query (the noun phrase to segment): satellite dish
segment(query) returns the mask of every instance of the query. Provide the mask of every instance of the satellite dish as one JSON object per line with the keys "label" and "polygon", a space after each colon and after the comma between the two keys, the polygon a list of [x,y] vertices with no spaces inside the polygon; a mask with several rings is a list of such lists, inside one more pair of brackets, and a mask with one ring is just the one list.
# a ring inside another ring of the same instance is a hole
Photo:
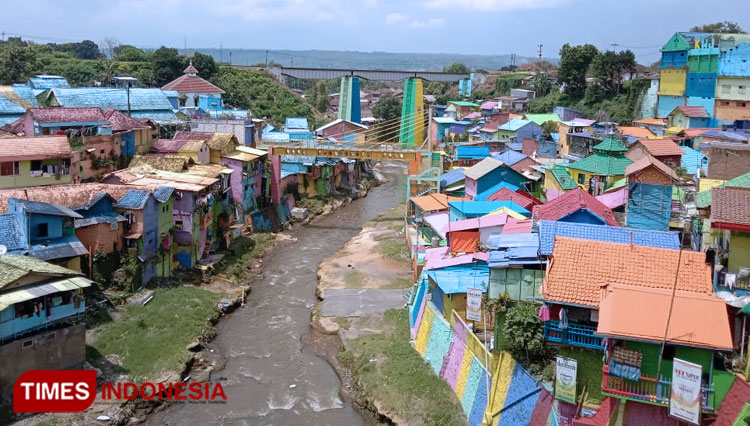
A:
{"label": "satellite dish", "polygon": [[7,253],[7,247],[5,245],[1,245],[0,243],[0,255],[3,255]]}

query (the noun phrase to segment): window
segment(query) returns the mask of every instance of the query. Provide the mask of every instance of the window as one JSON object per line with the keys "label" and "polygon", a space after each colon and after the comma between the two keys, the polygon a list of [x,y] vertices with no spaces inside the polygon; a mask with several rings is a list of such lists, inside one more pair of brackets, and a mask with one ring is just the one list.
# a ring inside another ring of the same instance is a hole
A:
{"label": "window", "polygon": [[721,104],[721,106],[729,106],[729,102],[727,101],[722,101]]}
{"label": "window", "polygon": [[31,171],[41,171],[42,169],[42,161],[40,160],[34,160],[32,161],[31,162]]}
{"label": "window", "polygon": [[48,224],[46,223],[40,223],[38,224],[37,225],[37,237],[47,237],[48,235]]}
{"label": "window", "polygon": [[721,89],[722,94],[729,94],[730,92],[730,85],[723,85],[722,84]]}
{"label": "window", "polygon": [[19,162],[2,162],[0,165],[0,175],[5,176],[11,176],[20,174],[20,166]]}
{"label": "window", "polygon": [[101,155],[105,154],[105,149],[101,149],[100,152],[100,154],[103,154]]}
{"label": "window", "polygon": [[585,175],[581,173],[579,173],[578,176],[578,183],[581,184],[585,184]]}
{"label": "window", "polygon": [[740,105],[740,107],[744,108],[746,107],[746,103],[744,102],[743,101]]}
{"label": "window", "polygon": [[698,80],[702,83],[705,82],[705,78],[701,78]]}
{"label": "window", "polygon": [[22,348],[24,349],[31,348],[33,345],[33,341],[34,340],[30,339],[25,341],[22,343]]}

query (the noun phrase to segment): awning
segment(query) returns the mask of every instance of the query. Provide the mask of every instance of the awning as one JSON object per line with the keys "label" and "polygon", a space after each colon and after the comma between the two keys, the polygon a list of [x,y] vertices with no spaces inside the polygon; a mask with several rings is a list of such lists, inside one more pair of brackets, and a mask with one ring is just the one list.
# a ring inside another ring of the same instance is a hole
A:
{"label": "awning", "polygon": [[14,304],[23,302],[50,294],[83,288],[91,286],[93,282],[83,277],[75,277],[41,285],[33,285],[23,288],[19,288],[0,295],[0,311],[1,311]]}
{"label": "awning", "polygon": [[133,233],[125,234],[123,238],[128,239],[137,239],[141,237],[142,236],[142,232],[137,232]]}

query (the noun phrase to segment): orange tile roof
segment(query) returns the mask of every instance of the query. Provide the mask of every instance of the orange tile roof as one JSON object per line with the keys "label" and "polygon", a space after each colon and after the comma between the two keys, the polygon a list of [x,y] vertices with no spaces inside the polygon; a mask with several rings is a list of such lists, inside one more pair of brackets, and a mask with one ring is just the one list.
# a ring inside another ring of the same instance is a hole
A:
{"label": "orange tile roof", "polygon": [[17,189],[0,190],[0,213],[5,213],[7,210],[7,199],[12,198],[42,202],[59,205],[70,208],[77,208],[86,205],[96,198],[103,190],[117,201],[135,187],[115,184],[87,183],[81,183],[79,184],[73,184],[55,185]]}
{"label": "orange tile roof", "polygon": [[642,145],[652,156],[681,156],[685,154],[680,147],[671,139],[667,138],[661,139],[639,139],[637,143]]}
{"label": "orange tile roof", "polygon": [[0,157],[5,161],[13,161],[58,158],[68,158],[71,154],[71,150],[66,136],[40,136],[36,137],[26,137],[0,138]]}
{"label": "orange tile roof", "polygon": [[676,172],[668,166],[647,153],[645,153],[626,168],[625,176],[629,176],[647,168],[653,166],[666,175],[677,181],[679,178]]}
{"label": "orange tile roof", "polygon": [[650,137],[655,135],[649,130],[647,128],[639,127],[617,126],[617,130],[624,135],[626,135],[641,138],[645,138]]}
{"label": "orange tile roof", "polygon": [[[541,292],[546,300],[593,307],[598,307],[601,296],[601,285],[626,285],[660,289],[671,289],[674,285],[675,275],[678,270],[677,265],[680,255],[678,250],[674,250],[634,245],[556,237],[551,263]],[[705,263],[705,254],[701,252],[683,251],[681,257],[678,281],[678,289],[708,295],[712,294],[713,286],[710,266]]]}
{"label": "orange tile roof", "polygon": [[722,130],[719,128],[688,128],[690,129],[685,129],[680,133],[684,133],[685,136],[692,138],[700,135],[707,131],[712,130]]}
{"label": "orange tile roof", "polygon": [[[672,296],[672,289],[656,289],[639,286],[608,286],[605,290],[600,304],[597,334],[630,339],[653,341],[663,341],[669,315]],[[674,344],[732,351],[733,345],[726,305],[724,301],[714,296],[699,293],[676,291],[667,336],[667,341]]]}
{"label": "orange tile roof", "polygon": [[649,125],[660,126],[666,126],[667,124],[667,119],[665,118],[655,118],[651,119],[645,119],[635,120],[634,123]]}
{"label": "orange tile roof", "polygon": [[411,201],[421,209],[424,211],[431,211],[448,210],[450,201],[459,201],[464,200],[463,198],[446,196],[448,195],[441,193],[434,193],[417,197],[412,197]]}

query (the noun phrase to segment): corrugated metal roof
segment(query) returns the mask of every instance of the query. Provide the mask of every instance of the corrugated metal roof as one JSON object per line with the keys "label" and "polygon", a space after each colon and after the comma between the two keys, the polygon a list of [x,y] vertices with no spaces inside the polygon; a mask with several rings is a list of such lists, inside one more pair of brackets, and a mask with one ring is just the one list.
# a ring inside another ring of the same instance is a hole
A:
{"label": "corrugated metal roof", "polygon": [[[128,90],[121,88],[104,88],[82,87],[80,88],[52,88],[51,91],[61,106],[86,107],[114,108],[123,111],[128,111]],[[162,90],[157,88],[130,88],[130,108],[131,112],[145,113],[150,112],[170,113],[173,118],[177,119],[173,112],[171,104]]]}
{"label": "corrugated metal roof", "polygon": [[482,160],[473,166],[469,168],[464,170],[465,177],[475,180],[479,179],[488,173],[503,165],[503,163],[491,157],[487,157]]}
{"label": "corrugated metal roof", "polygon": [[464,172],[464,168],[459,168],[451,170],[451,171],[441,175],[440,186],[444,187],[452,185],[465,179]]}
{"label": "corrugated metal roof", "polygon": [[482,159],[490,156],[490,152],[489,147],[483,146],[456,146],[456,157],[459,159]]}
{"label": "corrugated metal roof", "polygon": [[28,246],[25,235],[25,230],[18,221],[18,217],[13,214],[2,214],[0,217],[0,244],[4,245],[9,251],[12,251],[24,249]]}
{"label": "corrugated metal roof", "polygon": [[521,128],[533,122],[529,120],[527,120],[514,118],[503,124],[498,127],[499,130],[513,131],[517,131]]}
{"label": "corrugated metal roof", "polygon": [[43,202],[32,201],[23,199],[10,198],[7,202],[9,206],[13,205],[17,205],[21,207],[21,209],[29,213],[77,218],[82,218],[81,215],[66,207]]}
{"label": "corrugated metal roof", "polygon": [[164,186],[160,187],[153,191],[153,195],[156,200],[161,203],[167,202],[174,192],[174,188]]}
{"label": "corrugated metal roof", "polygon": [[448,205],[465,215],[485,215],[490,213],[494,210],[502,208],[508,208],[518,213],[525,215],[530,215],[530,212],[512,201],[450,201]]}
{"label": "corrugated metal roof", "polygon": [[488,286],[489,280],[489,269],[485,262],[477,262],[476,266],[472,264],[467,265],[453,266],[441,269],[428,270],[427,274],[438,286],[444,294],[461,294],[466,293],[469,288],[473,288],[482,289],[485,293]]}
{"label": "corrugated metal roof", "polygon": [[494,193],[495,194],[502,189],[506,188],[516,192],[519,188],[512,184],[502,181],[495,184],[489,188],[476,195],[475,201],[484,201],[491,197]]}
{"label": "corrugated metal roof", "polygon": [[632,228],[627,228],[604,225],[597,225],[580,223],[542,220],[539,224],[540,252],[543,255],[551,255],[553,251],[556,237],[566,237],[585,240],[592,240],[652,247],[676,250],[680,248],[679,234],[675,232],[656,231]]}
{"label": "corrugated metal roof", "polygon": [[37,89],[47,89],[55,87],[60,88],[70,88],[70,85],[66,78],[56,75],[40,75],[33,77],[29,78],[27,84],[31,87]]}
{"label": "corrugated metal roof", "polygon": [[143,209],[151,194],[149,191],[141,190],[130,190],[116,203],[114,207],[118,208],[131,209],[138,210]]}
{"label": "corrugated metal roof", "polygon": [[44,260],[61,259],[85,255],[89,252],[75,236],[69,236],[56,239],[46,244],[39,244],[31,246],[28,254],[38,259]]}
{"label": "corrugated metal roof", "polygon": [[288,117],[285,121],[285,130],[309,130],[309,126],[307,118],[303,117]]}
{"label": "corrugated metal roof", "polygon": [[513,150],[507,150],[501,153],[496,153],[492,154],[492,157],[508,165],[508,166],[512,166],[522,160],[528,157],[523,154]]}
{"label": "corrugated metal roof", "polygon": [[106,223],[110,224],[127,221],[124,217],[120,215],[116,215],[114,216],[96,216],[87,218],[79,219],[75,219],[74,226],[76,229],[93,225]]}

